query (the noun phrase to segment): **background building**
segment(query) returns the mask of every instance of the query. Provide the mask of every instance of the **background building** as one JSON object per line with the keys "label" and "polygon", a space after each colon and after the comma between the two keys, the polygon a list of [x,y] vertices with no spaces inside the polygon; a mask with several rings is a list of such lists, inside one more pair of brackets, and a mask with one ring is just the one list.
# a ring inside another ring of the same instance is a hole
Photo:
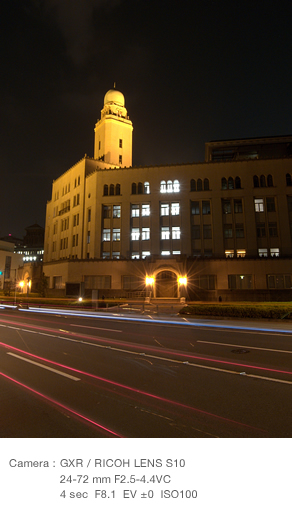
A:
{"label": "background building", "polygon": [[291,299],[292,229],[292,137],[260,138],[206,143],[206,160],[202,163],[144,167],[132,167],[132,124],[128,117],[123,95],[114,89],[106,93],[100,121],[95,126],[94,158],[85,157],[53,182],[52,198],[47,204],[44,255],[44,271],[49,280],[50,293],[61,294],[84,290],[89,296],[93,290],[98,290],[100,295],[121,296],[130,294],[143,295],[149,292],[155,297],[177,297],[186,295],[192,299],[221,300],[244,299]]}

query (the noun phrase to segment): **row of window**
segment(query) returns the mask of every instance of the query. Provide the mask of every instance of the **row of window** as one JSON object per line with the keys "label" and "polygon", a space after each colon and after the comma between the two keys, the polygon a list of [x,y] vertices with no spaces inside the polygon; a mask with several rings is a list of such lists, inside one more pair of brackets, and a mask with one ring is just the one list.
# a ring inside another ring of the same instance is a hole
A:
{"label": "row of window", "polygon": [[[228,289],[254,289],[254,276],[250,274],[228,274]],[[84,275],[84,283],[85,289],[92,289],[96,290],[109,289],[111,288],[111,275]],[[268,289],[292,289],[292,278],[291,274],[269,274],[266,276],[267,286]],[[192,280],[192,287],[204,290],[215,290],[217,287],[217,276],[213,274],[204,274],[195,276]],[[144,290],[144,281],[141,277],[129,275],[131,276],[121,276],[121,287],[126,290]],[[55,276],[53,279],[53,288],[59,289],[63,287],[62,276]],[[146,255],[141,255],[142,259],[148,256]],[[105,254],[104,259],[108,258]]]}
{"label": "row of window", "polygon": [[190,184],[190,190],[191,192],[198,191],[209,191],[209,179],[205,178],[203,182],[200,178],[196,180],[195,179],[191,179]]}

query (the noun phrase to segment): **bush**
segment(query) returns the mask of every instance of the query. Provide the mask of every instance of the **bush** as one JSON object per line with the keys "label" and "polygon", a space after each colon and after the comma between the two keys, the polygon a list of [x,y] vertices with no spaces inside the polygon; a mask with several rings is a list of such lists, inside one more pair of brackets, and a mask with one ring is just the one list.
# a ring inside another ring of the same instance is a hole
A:
{"label": "bush", "polygon": [[282,319],[292,319],[292,303],[280,303],[276,305],[272,304],[263,304],[245,305],[235,304],[227,305],[207,304],[193,304],[185,306],[180,310],[179,314],[182,315],[226,317],[251,318]]}

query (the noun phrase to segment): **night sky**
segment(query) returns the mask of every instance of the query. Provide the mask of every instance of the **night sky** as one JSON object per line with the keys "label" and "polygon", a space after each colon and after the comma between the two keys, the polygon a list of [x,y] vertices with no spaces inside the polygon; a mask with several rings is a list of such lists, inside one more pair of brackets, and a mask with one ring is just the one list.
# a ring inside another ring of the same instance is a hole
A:
{"label": "night sky", "polygon": [[125,96],[128,114],[133,123],[133,165],[151,165],[202,161],[204,157],[204,142],[209,140],[292,134],[292,76],[291,67],[292,45],[292,2],[278,1],[145,0],[2,0],[0,9],[1,67],[1,138],[0,237],[10,233],[23,238],[27,226],[36,223],[44,226],[46,202],[51,199],[51,183],[86,154],[93,156],[94,125],[100,116],[104,95],[114,84]]}

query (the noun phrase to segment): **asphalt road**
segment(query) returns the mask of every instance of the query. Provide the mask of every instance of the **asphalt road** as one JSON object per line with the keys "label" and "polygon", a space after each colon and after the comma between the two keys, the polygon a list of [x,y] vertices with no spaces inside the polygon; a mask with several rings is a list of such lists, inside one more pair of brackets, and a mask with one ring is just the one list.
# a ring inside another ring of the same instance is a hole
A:
{"label": "asphalt road", "polygon": [[189,320],[172,317],[156,320],[151,317],[110,315],[87,317],[60,312],[56,314],[23,310],[1,309],[0,314],[0,437],[101,438],[113,437],[136,438],[199,438],[222,437],[267,438],[292,436],[292,328],[290,322],[278,323]]}

